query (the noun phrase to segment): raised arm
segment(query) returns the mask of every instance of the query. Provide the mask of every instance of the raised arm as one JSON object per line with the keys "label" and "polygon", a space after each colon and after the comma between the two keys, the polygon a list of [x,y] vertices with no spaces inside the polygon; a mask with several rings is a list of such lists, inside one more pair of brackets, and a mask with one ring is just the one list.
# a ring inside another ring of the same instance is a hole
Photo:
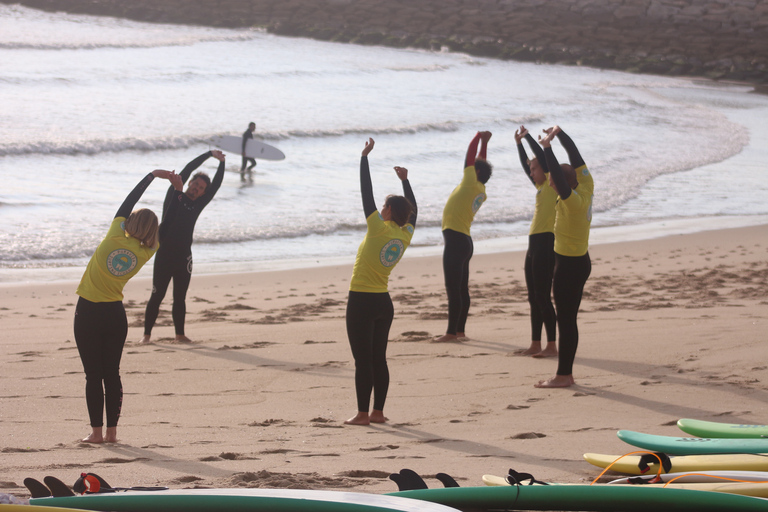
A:
{"label": "raised arm", "polygon": [[120,217],[128,218],[135,205],[141,197],[151,182],[157,177],[165,179],[170,179],[170,176],[175,174],[173,172],[158,169],[146,175],[135,187],[128,195],[120,207],[115,215],[115,218]]}
{"label": "raised arm", "polygon": [[541,147],[531,135],[527,133],[525,139],[528,143],[530,147],[536,158],[542,167],[545,173],[549,173],[544,151]]}
{"label": "raised arm", "polygon": [[189,162],[179,174],[182,179],[182,183],[186,183],[186,182],[194,171],[202,165],[208,158],[212,156],[213,151],[207,151],[207,152],[197,157],[193,160]]}
{"label": "raised arm", "polygon": [[556,135],[566,151],[568,155],[571,166],[575,169],[585,165],[585,163],[571,138],[557,126],[558,130]]}
{"label": "raised arm", "polygon": [[408,171],[406,168],[397,166],[394,169],[401,181],[404,195],[413,206],[413,210],[407,222],[408,223],[415,227],[417,216],[417,203],[410,184],[407,177]]}
{"label": "raised arm", "polygon": [[492,135],[491,131],[485,131],[481,132],[480,131],[481,145],[478,157],[486,161],[487,157],[487,149],[488,143]]}
{"label": "raised arm", "polygon": [[470,143],[468,147],[465,159],[464,168],[474,165],[476,157],[478,144],[479,144],[481,136],[481,132],[477,132]]}
{"label": "raised arm", "polygon": [[203,207],[209,202],[210,202],[222,184],[225,170],[225,157],[224,153],[218,150],[212,150],[210,155],[219,160],[219,163],[216,174],[210,184],[206,188],[204,194],[198,199]]}
{"label": "raised arm", "polygon": [[522,143],[523,138],[529,136],[528,131],[525,127],[521,125],[519,130],[516,130],[514,136],[516,144],[521,165],[525,173],[531,182],[535,185],[535,183],[531,175],[530,167],[528,163],[529,159]]}
{"label": "raised arm", "polygon": [[159,227],[159,239],[164,240],[167,233],[173,223],[173,220],[179,209],[183,193],[183,185],[181,177],[177,174],[171,173],[169,180],[172,184],[166,197],[170,197],[167,208],[164,208],[162,221]]}
{"label": "raised arm", "polygon": [[368,155],[373,149],[375,142],[372,138],[369,138],[362,152],[360,164],[360,181],[362,200],[365,218],[367,219],[371,214],[377,210],[374,200],[368,160]]}
{"label": "raised arm", "polygon": [[551,148],[551,142],[554,138],[560,129],[556,126],[545,130],[546,136],[539,138],[539,142],[544,149],[546,159],[546,163],[550,176],[554,183],[560,198],[564,200],[571,196],[571,188]]}

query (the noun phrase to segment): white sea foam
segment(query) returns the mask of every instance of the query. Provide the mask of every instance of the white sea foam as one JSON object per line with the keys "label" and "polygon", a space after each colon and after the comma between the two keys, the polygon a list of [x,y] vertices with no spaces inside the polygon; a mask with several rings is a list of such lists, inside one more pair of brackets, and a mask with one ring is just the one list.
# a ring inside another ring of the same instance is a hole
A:
{"label": "white sea foam", "polygon": [[[252,185],[239,181],[240,156],[228,154],[225,182],[196,225],[195,262],[239,266],[251,262],[352,258],[365,230],[358,181],[360,152],[369,136],[377,140],[370,160],[376,201],[402,189],[391,167],[406,166],[420,209],[413,249],[424,252],[442,243],[440,228],[444,201],[460,180],[467,143],[477,130],[493,131],[488,158],[495,165],[486,200],[471,230],[477,242],[526,238],[535,191],[521,170],[513,133],[524,123],[535,136],[544,128],[558,123],[572,136],[595,179],[593,226],[617,226],[709,215],[765,215],[766,182],[758,176],[768,156],[760,141],[767,139],[768,98],[747,93],[747,87],[588,69],[490,60],[449,53],[359,46],[278,37],[258,31],[148,24],[114,19],[41,12],[17,6],[0,5],[0,89],[4,101],[0,127],[0,269],[84,266],[123,199],[144,174],[156,168],[181,170],[188,161],[211,148],[207,141],[215,135],[243,133],[249,121],[257,122],[257,136],[283,150],[288,157],[282,162],[259,161]],[[160,211],[168,182],[152,184],[138,205]],[[199,169],[213,176],[217,162],[211,158]],[[555,154],[564,162],[566,154],[556,143]]]}

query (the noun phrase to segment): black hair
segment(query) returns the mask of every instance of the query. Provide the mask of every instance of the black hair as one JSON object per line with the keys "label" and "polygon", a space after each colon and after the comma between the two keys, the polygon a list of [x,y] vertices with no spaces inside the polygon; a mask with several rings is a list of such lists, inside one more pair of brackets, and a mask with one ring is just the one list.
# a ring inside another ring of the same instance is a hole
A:
{"label": "black hair", "polygon": [[492,175],[493,167],[489,162],[483,159],[479,158],[475,162],[475,169],[477,172],[477,177],[480,182],[484,184],[489,180]]}
{"label": "black hair", "polygon": [[403,196],[395,195],[390,195],[386,198],[384,206],[389,206],[391,210],[391,216],[393,221],[401,227],[407,223],[414,210],[413,204],[408,199]]}
{"label": "black hair", "polygon": [[210,177],[205,173],[203,172],[198,172],[192,176],[192,179],[188,182],[190,183],[199,178],[203,180],[206,184],[206,186],[210,185],[211,181]]}

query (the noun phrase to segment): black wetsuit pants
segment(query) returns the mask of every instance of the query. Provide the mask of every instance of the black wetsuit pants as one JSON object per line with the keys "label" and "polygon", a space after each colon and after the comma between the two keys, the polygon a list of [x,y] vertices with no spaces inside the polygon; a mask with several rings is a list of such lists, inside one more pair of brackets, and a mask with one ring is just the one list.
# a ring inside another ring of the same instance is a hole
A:
{"label": "black wetsuit pants", "polygon": [[394,316],[394,309],[389,293],[371,293],[350,291],[346,311],[346,327],[350,345],[355,362],[355,382],[358,412],[369,412],[371,392],[373,392],[373,409],[381,411],[384,407],[388,390],[390,377],[386,357],[386,352],[390,327]]}
{"label": "black wetsuit pants", "polygon": [[469,281],[469,263],[473,253],[473,242],[471,236],[449,229],[442,231],[445,243],[443,257],[443,265],[446,291],[448,297],[449,313],[447,334],[465,333],[465,326],[470,308]]}
{"label": "black wetsuit pants", "polygon": [[545,329],[548,343],[556,341],[556,315],[551,296],[554,266],[555,262],[554,247],[554,233],[548,232],[529,235],[529,244],[525,260],[525,277],[528,294],[528,301],[530,305],[531,331],[531,341],[541,341],[542,325]]}
{"label": "black wetsuit pants", "polygon": [[[244,176],[244,173],[246,170],[250,172],[257,164],[256,160],[255,159],[250,157],[242,156],[242,160],[241,167],[240,171],[241,177]],[[250,166],[246,167],[250,162]]]}
{"label": "black wetsuit pants", "polygon": [[104,411],[106,404],[106,427],[117,427],[122,405],[123,391],[119,371],[120,361],[128,330],[126,313],[122,301],[94,303],[81,297],[77,302],[74,323],[74,332],[76,343],[86,376],[86,401],[91,427],[102,427]]}
{"label": "black wetsuit pants", "polygon": [[192,267],[192,257],[191,253],[184,255],[177,252],[165,253],[158,252],[155,258],[153,276],[153,289],[145,311],[144,335],[150,335],[159,313],[160,305],[165,296],[171,280],[173,280],[173,296],[172,315],[176,335],[185,335],[186,296],[191,279]]}
{"label": "black wetsuit pants", "polygon": [[556,253],[553,283],[553,294],[555,302],[559,335],[559,361],[557,375],[572,375],[574,361],[579,339],[577,316],[583,293],[584,286],[591,272],[591,261],[588,253],[582,256],[574,257],[564,256]]}

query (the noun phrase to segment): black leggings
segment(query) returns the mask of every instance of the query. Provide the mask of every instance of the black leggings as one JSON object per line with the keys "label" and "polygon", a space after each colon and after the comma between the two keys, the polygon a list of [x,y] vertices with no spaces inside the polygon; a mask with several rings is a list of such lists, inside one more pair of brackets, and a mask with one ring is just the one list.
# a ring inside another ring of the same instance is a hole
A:
{"label": "black leggings", "polygon": [[447,334],[455,334],[464,332],[470,306],[469,283],[469,263],[473,253],[473,244],[471,236],[448,229],[442,231],[445,243],[443,257],[443,263],[445,283],[448,298],[449,312]]}
{"label": "black leggings", "polygon": [[158,254],[155,259],[153,275],[153,286],[152,293],[145,310],[144,334],[150,335],[159,313],[160,305],[165,296],[171,280],[173,278],[173,296],[172,315],[176,335],[185,335],[185,325],[186,305],[185,300],[191,278],[192,266],[192,255],[174,255],[166,256]]}
{"label": "black leggings", "polygon": [[86,399],[91,427],[102,427],[105,404],[106,410],[107,427],[116,427],[121,412],[123,392],[119,371],[121,357],[128,330],[126,313],[122,301],[95,303],[80,297],[77,303],[74,322],[74,331],[76,343],[86,376]]}
{"label": "black leggings", "polygon": [[350,345],[355,362],[355,382],[358,411],[368,413],[372,391],[374,396],[373,409],[383,411],[389,385],[389,373],[386,356],[389,331],[394,315],[394,309],[389,293],[371,293],[350,291],[346,311],[346,326]]}
{"label": "black leggings", "polygon": [[556,316],[551,297],[553,274],[555,262],[554,249],[554,233],[548,232],[529,235],[529,244],[525,260],[525,277],[531,314],[531,341],[541,341],[542,324],[545,328],[548,342],[556,342]]}
{"label": "black leggings", "polygon": [[564,256],[556,253],[553,283],[553,292],[557,315],[557,322],[559,333],[559,361],[557,375],[572,375],[574,361],[579,339],[577,316],[583,293],[584,286],[591,272],[591,261],[588,253],[582,256],[574,257]]}

